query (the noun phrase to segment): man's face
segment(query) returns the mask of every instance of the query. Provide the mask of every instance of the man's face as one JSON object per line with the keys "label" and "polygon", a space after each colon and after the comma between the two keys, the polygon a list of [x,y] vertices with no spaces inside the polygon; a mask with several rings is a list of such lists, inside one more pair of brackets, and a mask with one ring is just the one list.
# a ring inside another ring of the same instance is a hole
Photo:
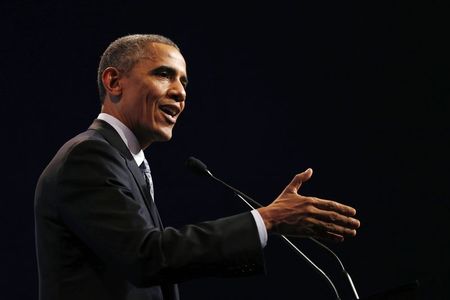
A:
{"label": "man's face", "polygon": [[119,102],[119,112],[121,121],[135,134],[143,148],[156,141],[168,141],[172,136],[172,130],[180,113],[184,110],[186,96],[185,87],[187,83],[186,66],[184,58],[177,49],[169,45],[158,43],[150,43],[147,47],[147,51],[145,57],[141,58],[129,72],[122,76],[120,80],[122,91]]}

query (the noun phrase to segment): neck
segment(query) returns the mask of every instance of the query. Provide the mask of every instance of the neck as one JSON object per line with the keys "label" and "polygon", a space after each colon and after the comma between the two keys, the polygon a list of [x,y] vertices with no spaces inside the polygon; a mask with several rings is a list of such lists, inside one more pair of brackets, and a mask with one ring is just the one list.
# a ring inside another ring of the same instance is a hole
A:
{"label": "neck", "polygon": [[152,140],[148,138],[145,137],[145,134],[143,134],[133,127],[123,115],[116,107],[115,105],[108,105],[107,101],[105,98],[105,103],[103,103],[101,109],[101,113],[105,113],[109,115],[114,117],[124,124],[135,136],[142,150],[144,150],[150,146],[152,142]]}

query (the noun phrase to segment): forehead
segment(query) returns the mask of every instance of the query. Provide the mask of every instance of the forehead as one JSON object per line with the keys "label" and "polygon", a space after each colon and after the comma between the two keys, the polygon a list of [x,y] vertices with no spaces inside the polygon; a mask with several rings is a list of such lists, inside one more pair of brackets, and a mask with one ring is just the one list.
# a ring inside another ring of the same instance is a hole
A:
{"label": "forehead", "polygon": [[173,68],[178,71],[184,74],[186,73],[186,64],[184,59],[181,53],[174,47],[170,45],[159,43],[149,43],[146,47],[143,56],[140,57],[138,64],[143,64],[149,66],[155,67],[162,66],[167,66]]}

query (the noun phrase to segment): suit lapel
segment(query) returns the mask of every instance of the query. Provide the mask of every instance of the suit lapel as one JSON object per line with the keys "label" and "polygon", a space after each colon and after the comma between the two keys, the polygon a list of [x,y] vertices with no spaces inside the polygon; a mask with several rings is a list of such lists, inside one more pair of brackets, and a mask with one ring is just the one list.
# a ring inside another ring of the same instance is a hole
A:
{"label": "suit lapel", "polygon": [[152,199],[147,187],[144,177],[141,171],[137,165],[131,153],[119,135],[112,126],[102,120],[96,119],[93,123],[89,128],[98,131],[111,145],[117,149],[126,160],[126,164],[129,170],[133,176],[135,180],[144,199],[145,204],[153,219],[154,225],[162,228],[161,220]]}

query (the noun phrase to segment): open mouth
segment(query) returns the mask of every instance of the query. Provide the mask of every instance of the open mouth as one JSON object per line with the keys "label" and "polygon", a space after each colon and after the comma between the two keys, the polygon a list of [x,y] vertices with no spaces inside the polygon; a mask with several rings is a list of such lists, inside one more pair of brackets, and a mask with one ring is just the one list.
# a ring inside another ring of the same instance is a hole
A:
{"label": "open mouth", "polygon": [[164,114],[169,122],[170,123],[175,123],[177,115],[181,112],[180,108],[178,106],[169,104],[165,104],[167,105],[160,105],[159,108]]}

